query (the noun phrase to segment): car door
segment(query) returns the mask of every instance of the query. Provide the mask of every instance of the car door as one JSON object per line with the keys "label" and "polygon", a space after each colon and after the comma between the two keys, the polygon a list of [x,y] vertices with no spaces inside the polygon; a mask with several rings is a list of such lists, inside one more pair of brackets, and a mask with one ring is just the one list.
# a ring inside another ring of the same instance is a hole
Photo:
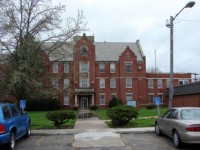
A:
{"label": "car door", "polygon": [[165,124],[164,125],[164,130],[167,135],[172,136],[172,130],[174,126],[175,119],[177,118],[178,110],[174,109],[171,109],[169,112],[164,118],[165,122],[164,120]]}
{"label": "car door", "polygon": [[15,124],[17,130],[16,135],[17,138],[21,137],[24,133],[25,128],[24,130],[25,122],[21,116],[15,105],[10,105],[11,115],[12,113],[12,119]]}

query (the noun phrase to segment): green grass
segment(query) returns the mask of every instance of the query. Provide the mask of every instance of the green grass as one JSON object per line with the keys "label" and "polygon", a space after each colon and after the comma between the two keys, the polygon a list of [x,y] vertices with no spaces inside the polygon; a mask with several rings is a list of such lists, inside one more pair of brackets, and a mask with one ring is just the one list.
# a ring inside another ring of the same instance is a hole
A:
{"label": "green grass", "polygon": [[[157,107],[153,109],[149,109],[141,108],[143,109],[138,109],[138,118],[134,120],[132,120],[126,125],[121,127],[123,127],[123,128],[140,127],[152,127],[154,126],[155,118],[154,116],[158,116],[158,111]],[[107,110],[108,109],[100,109],[93,111],[96,115],[97,116],[101,119],[104,120],[110,120],[106,114]],[[162,108],[158,108],[160,109],[160,113],[161,115],[165,113],[163,112],[166,112],[168,108],[166,107],[160,107]],[[109,127],[116,128],[116,126],[113,126],[111,122],[112,121],[106,121],[106,123],[107,123]],[[146,117],[148,118],[145,118]]]}
{"label": "green grass", "polygon": [[[157,107],[153,109],[149,109],[141,108],[143,109],[138,109],[138,117],[147,117],[158,116],[158,111]],[[96,114],[96,117],[97,115],[100,119],[105,120],[109,120],[108,116],[106,115],[107,109],[97,109],[99,110],[95,110],[92,112]],[[166,112],[167,108],[165,107],[161,107],[160,109],[160,113],[161,115],[165,113],[163,112]]]}
{"label": "green grass", "polygon": [[[31,117],[31,128],[34,129],[53,129],[57,128],[53,125],[53,122],[49,120],[45,117],[48,112],[49,111],[34,111],[26,113]],[[61,126],[61,128],[73,128],[74,125],[76,120],[74,119],[75,120],[70,120],[66,123]],[[77,112],[76,113],[77,115]]]}

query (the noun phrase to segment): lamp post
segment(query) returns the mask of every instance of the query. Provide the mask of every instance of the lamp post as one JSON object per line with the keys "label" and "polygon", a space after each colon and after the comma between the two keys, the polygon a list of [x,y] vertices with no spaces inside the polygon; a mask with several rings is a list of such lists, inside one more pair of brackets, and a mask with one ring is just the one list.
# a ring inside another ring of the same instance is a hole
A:
{"label": "lamp post", "polygon": [[176,17],[170,16],[170,23],[166,25],[166,26],[170,28],[170,80],[169,95],[169,102],[168,107],[171,108],[172,108],[173,92],[174,92],[173,85],[173,30],[174,26],[173,22],[180,13],[186,8],[192,8],[195,4],[196,3],[193,1],[188,2],[179,12],[177,12],[179,13],[174,16]]}

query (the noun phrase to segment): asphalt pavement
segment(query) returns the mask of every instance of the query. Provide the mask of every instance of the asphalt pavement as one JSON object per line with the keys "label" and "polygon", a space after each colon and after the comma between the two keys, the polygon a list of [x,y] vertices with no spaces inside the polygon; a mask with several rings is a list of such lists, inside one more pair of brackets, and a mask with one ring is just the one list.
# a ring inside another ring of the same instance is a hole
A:
{"label": "asphalt pavement", "polygon": [[[75,124],[74,129],[69,129],[49,130],[32,130],[32,135],[74,135],[73,145],[73,149],[75,150],[82,149],[113,149],[126,150],[126,146],[124,142],[121,138],[120,134],[141,133],[153,133],[154,129],[153,127],[141,128],[109,128],[105,122],[97,117],[93,116],[88,118],[88,116],[77,119],[77,120]],[[83,110],[85,111],[80,111],[81,114],[85,113],[85,114],[89,113],[89,110]]]}

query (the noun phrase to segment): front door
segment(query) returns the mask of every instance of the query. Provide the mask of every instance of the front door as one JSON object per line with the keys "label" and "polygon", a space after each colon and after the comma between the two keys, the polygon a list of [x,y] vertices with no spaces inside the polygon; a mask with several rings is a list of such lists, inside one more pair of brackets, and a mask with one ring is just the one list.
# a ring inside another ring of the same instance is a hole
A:
{"label": "front door", "polygon": [[88,108],[88,98],[84,98],[86,97],[82,98],[81,97],[80,104],[80,108],[83,109]]}

